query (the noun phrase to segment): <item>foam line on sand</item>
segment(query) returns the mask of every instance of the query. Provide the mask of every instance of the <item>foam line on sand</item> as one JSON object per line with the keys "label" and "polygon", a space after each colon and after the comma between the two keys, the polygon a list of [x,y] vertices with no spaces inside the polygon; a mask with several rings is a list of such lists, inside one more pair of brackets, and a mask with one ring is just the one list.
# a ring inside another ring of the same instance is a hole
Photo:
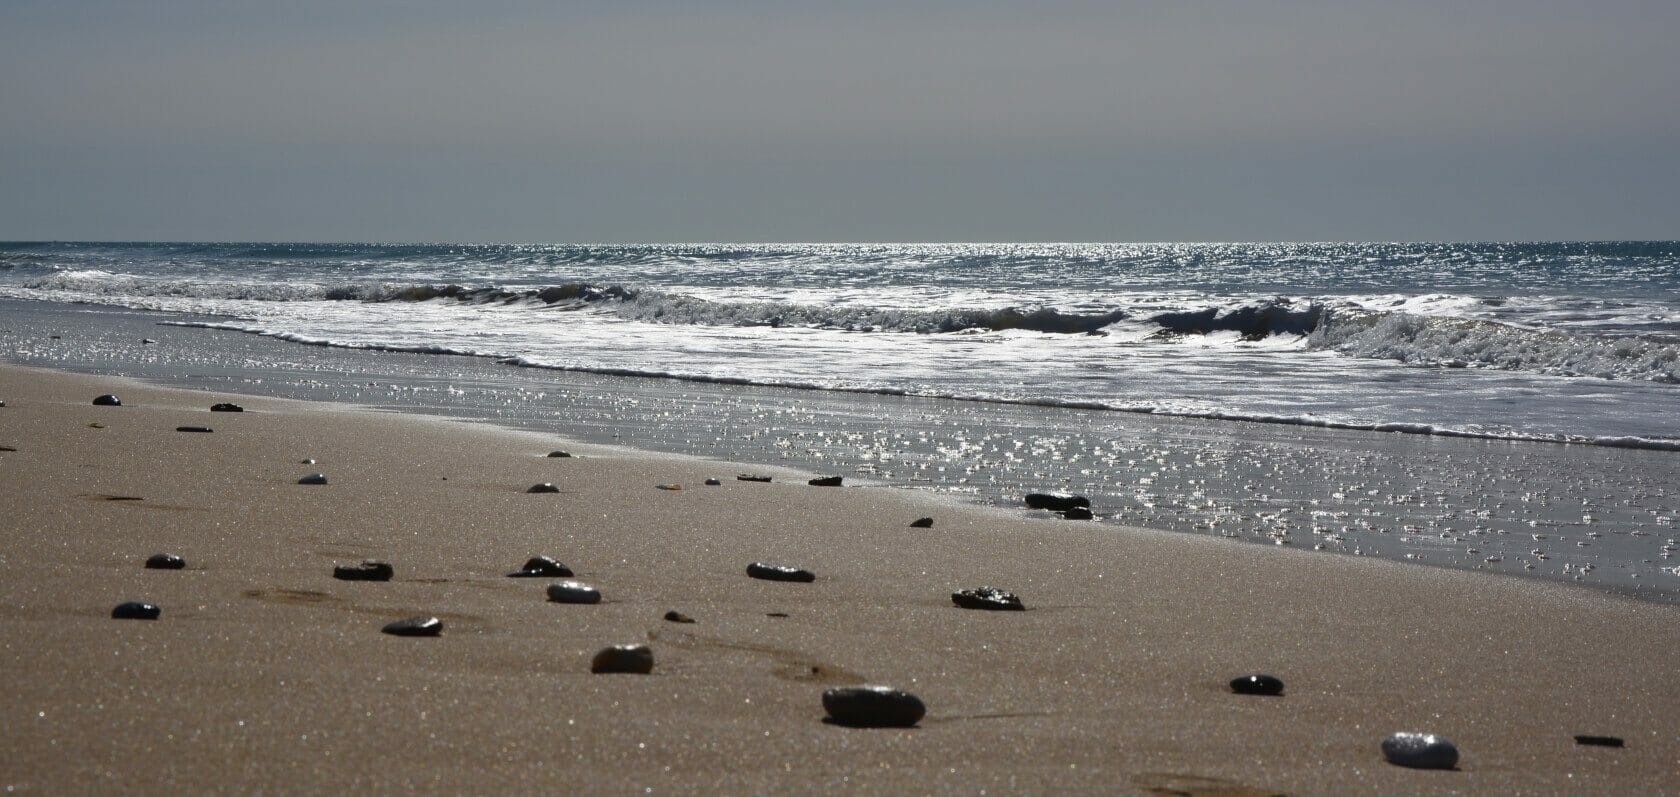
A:
{"label": "foam line on sand", "polygon": [[[1655,792],[1672,787],[1680,691],[1671,656],[1680,644],[1680,609],[1557,584],[1302,552],[941,503],[907,491],[735,480],[763,468],[584,446],[494,427],[332,405],[158,388],[120,379],[1,366],[0,468],[0,787],[37,793],[380,790],[776,793],[800,792],[1249,794]],[[870,682],[915,693],[928,711],[915,728],[854,728],[824,722],[823,689]],[[1395,730],[1447,736],[1463,753],[1455,771],[1412,770],[1385,763],[1379,743]],[[549,579],[506,577],[536,555],[553,556],[603,595],[598,605],[547,601]],[[651,675],[590,673],[595,652],[616,644],[647,644],[655,660]],[[1016,592],[1027,611],[989,612],[953,607],[950,592],[989,584]],[[332,567],[372,558],[393,564],[390,582],[335,580]],[[1232,694],[1230,678],[1268,672],[1287,684],[1281,698]],[[811,570],[812,584],[750,579],[744,568],[756,560]],[[388,622],[434,615],[445,627],[437,638],[381,634]],[[161,606],[159,620],[112,620],[112,607],[131,599]],[[144,569],[159,551],[183,556],[185,570]],[[1619,736],[1625,747],[1577,745],[1579,734]],[[118,393],[124,407],[92,406],[101,393]],[[209,413],[222,400],[244,405],[246,413]],[[317,470],[327,485],[296,483]],[[526,493],[546,481],[559,493]]]}

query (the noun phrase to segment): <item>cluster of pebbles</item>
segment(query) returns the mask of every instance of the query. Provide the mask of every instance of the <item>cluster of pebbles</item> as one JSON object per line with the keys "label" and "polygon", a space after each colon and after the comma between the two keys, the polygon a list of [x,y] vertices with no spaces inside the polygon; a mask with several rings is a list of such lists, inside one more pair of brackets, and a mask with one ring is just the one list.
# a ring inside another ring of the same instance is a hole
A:
{"label": "cluster of pebbles", "polygon": [[[820,697],[829,724],[859,728],[914,728],[926,715],[926,706],[916,695],[890,686],[870,685],[829,688]],[[1432,733],[1397,732],[1382,740],[1380,747],[1385,760],[1399,766],[1423,769],[1454,769],[1460,754],[1453,742]],[[549,556],[534,556],[506,576],[513,578],[562,578],[546,587],[548,601],[569,604],[598,604],[603,599],[598,588],[572,579],[573,570]],[[650,674],[654,667],[654,653],[645,643],[604,647],[591,658],[590,669],[595,674]],[[986,611],[1023,611],[1027,608],[1018,595],[995,587],[984,586],[952,592],[951,599],[956,607]],[[1052,493],[1032,493],[1024,498],[1028,507],[1052,511],[1070,519],[1091,519],[1090,501],[1082,496]],[[386,582],[394,578],[394,567],[388,562],[370,559],[356,564],[334,566],[332,577],[347,581]],[[777,582],[811,583],[817,580],[813,571],[790,566],[755,561],[746,567],[748,577]],[[441,637],[444,623],[436,616],[420,615],[388,623],[380,631],[399,637]],[[1271,697],[1284,695],[1284,681],[1269,674],[1249,674],[1232,679],[1228,686],[1234,694]],[[163,612],[158,605],[130,600],[112,608],[113,619],[158,620]],[[144,560],[146,569],[179,570],[188,567],[182,556],[160,552]],[[1574,738],[1581,745],[1621,747],[1625,741],[1614,736],[1580,735]],[[96,406],[123,406],[118,396],[107,394],[93,399]],[[664,613],[666,622],[695,623],[690,616],[674,610]],[[326,475],[314,472],[299,479],[298,484],[325,485]],[[841,486],[841,476],[810,479],[811,486]],[[553,483],[540,483],[528,488],[527,493],[559,493]],[[222,403],[210,408],[215,412],[244,412],[238,405]],[[772,477],[741,473],[739,481],[770,482]],[[909,525],[918,528],[932,527],[933,518],[919,518]],[[555,450],[548,457],[569,458],[572,454]],[[181,431],[210,431],[200,427],[181,427]],[[716,479],[706,479],[708,485],[722,484]]]}

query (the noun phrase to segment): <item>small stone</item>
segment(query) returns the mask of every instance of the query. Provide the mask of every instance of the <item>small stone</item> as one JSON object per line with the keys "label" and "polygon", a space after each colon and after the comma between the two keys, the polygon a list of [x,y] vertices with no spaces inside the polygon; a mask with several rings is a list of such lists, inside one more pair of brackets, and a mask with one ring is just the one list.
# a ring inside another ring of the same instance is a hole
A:
{"label": "small stone", "polygon": [[301,485],[327,485],[327,478],[323,473],[317,472],[313,472],[298,479],[297,483]]}
{"label": "small stone", "polygon": [[308,465],[312,465],[317,464],[317,461],[312,458],[301,460],[299,464]]}
{"label": "small stone", "polygon": [[568,580],[554,583],[547,588],[547,596],[550,601],[563,603],[582,604],[593,604],[601,602],[601,594],[597,589],[582,582]]}
{"label": "small stone", "polygon": [[648,646],[639,644],[609,646],[597,652],[591,661],[591,672],[598,674],[614,673],[647,674],[651,673],[654,665],[653,653]]}
{"label": "small stone", "polygon": [[768,476],[755,475],[751,474],[741,474],[737,476],[737,480],[742,481],[767,483],[772,481],[772,477]]}
{"label": "small stone", "polygon": [[152,620],[158,619],[161,613],[160,607],[150,603],[130,601],[120,604],[113,608],[110,616],[114,619],[129,619]]}
{"label": "small stone", "polygon": [[559,488],[552,483],[541,483],[530,486],[526,492],[531,494],[542,493],[556,493],[560,492]]}
{"label": "small stone", "polygon": [[528,559],[521,569],[507,574],[510,577],[553,577],[568,578],[574,575],[573,571],[563,564],[547,556],[539,556]]}
{"label": "small stone", "polygon": [[831,687],[822,694],[823,706],[834,723],[854,727],[912,727],[926,715],[926,708],[920,699],[908,692],[884,686]]}
{"label": "small stone", "polygon": [[933,525],[933,518],[929,517],[924,517],[913,521],[909,526],[913,528],[931,528]]}
{"label": "small stone", "polygon": [[839,476],[824,477],[814,478],[808,481],[808,485],[812,486],[835,487],[842,486],[843,477]]}
{"label": "small stone", "polygon": [[707,486],[719,486],[723,483],[719,479],[713,478],[708,478],[703,482]]}
{"label": "small stone", "polygon": [[673,483],[669,484],[664,484],[656,485],[657,489],[668,491],[681,491],[682,489],[680,484]]}
{"label": "small stone", "polygon": [[952,593],[951,598],[955,605],[964,608],[990,610],[1021,611],[1025,608],[1019,597],[1008,591],[986,586]]}
{"label": "small stone", "polygon": [[186,568],[186,563],[182,557],[167,553],[158,553],[149,557],[143,566],[147,569],[160,569],[177,570]]}
{"label": "small stone", "polygon": [[92,404],[96,406],[122,406],[122,402],[116,395],[110,394],[104,394],[93,399]]}
{"label": "small stone", "polygon": [[760,562],[755,562],[748,565],[746,572],[750,577],[767,580],[805,583],[814,582],[816,576],[809,571],[786,566],[773,565]]}
{"label": "small stone", "polygon": [[1095,518],[1092,512],[1089,508],[1083,507],[1071,507],[1063,512],[1063,518],[1070,520],[1089,520]]}
{"label": "small stone", "polygon": [[142,338],[142,344],[145,345],[153,344],[157,342],[156,340],[148,338]]}
{"label": "small stone", "polygon": [[665,613],[664,618],[666,621],[678,623],[691,624],[697,622],[691,617],[678,611],[672,610]]}
{"label": "small stone", "polygon": [[1453,769],[1459,758],[1459,751],[1450,741],[1432,734],[1400,732],[1391,735],[1382,742],[1381,748],[1385,757],[1390,763],[1411,768],[1428,769]]}
{"label": "small stone", "polygon": [[0,401],[0,407],[4,407],[6,406],[4,401]]}
{"label": "small stone", "polygon": [[240,405],[232,403],[217,403],[210,407],[210,412],[245,412],[244,408]]}
{"label": "small stone", "polygon": [[1234,693],[1250,695],[1277,696],[1283,694],[1284,686],[1282,681],[1274,676],[1262,674],[1254,674],[1239,677],[1230,681],[1230,688]]}
{"label": "small stone", "polygon": [[1042,493],[1032,493],[1026,495],[1024,500],[1028,507],[1063,512],[1075,507],[1089,507],[1090,503],[1088,499],[1082,496],[1059,493],[1050,494]]}
{"label": "small stone", "polygon": [[410,637],[435,637],[440,636],[443,630],[443,625],[440,619],[432,616],[416,616],[387,624],[381,629],[383,633],[399,636]]}
{"label": "small stone", "polygon": [[339,565],[334,567],[333,577],[340,580],[359,581],[388,581],[394,576],[394,568],[389,563],[370,559],[356,565]]}
{"label": "small stone", "polygon": [[573,455],[566,451],[556,450],[557,451],[552,451],[546,455],[549,458],[572,458]]}
{"label": "small stone", "polygon": [[1620,748],[1625,746],[1625,742],[1622,738],[1613,736],[1587,735],[1575,735],[1574,739],[1579,745],[1614,747]]}
{"label": "small stone", "polygon": [[181,432],[202,433],[211,433],[214,431],[210,427],[196,426],[178,426],[175,431]]}

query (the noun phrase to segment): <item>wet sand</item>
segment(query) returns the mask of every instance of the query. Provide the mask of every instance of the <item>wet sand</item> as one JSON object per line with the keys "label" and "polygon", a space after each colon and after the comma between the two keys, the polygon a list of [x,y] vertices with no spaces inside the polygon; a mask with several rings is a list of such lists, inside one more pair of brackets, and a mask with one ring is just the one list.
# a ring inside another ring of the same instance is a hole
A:
{"label": "wet sand", "polygon": [[[0,501],[0,668],[0,787],[39,792],[376,789],[432,791],[728,792],[1345,794],[1360,793],[1662,793],[1680,761],[1680,683],[1672,676],[1680,609],[1557,584],[1256,546],[1165,532],[1037,518],[886,489],[810,487],[789,471],[570,444],[544,435],[352,407],[163,389],[118,379],[0,366]],[[823,723],[822,689],[867,681],[908,688],[928,704],[916,729],[852,729]],[[1378,743],[1399,729],[1444,734],[1463,752],[1457,771],[1406,770],[1383,762]],[[546,602],[546,580],[504,577],[539,553],[562,560],[606,596],[599,606]],[[653,675],[591,675],[588,660],[602,646],[636,641],[654,649]],[[950,591],[984,584],[1018,592],[1029,611],[989,613],[952,607]],[[331,567],[366,558],[389,560],[397,573],[390,583],[334,581]],[[443,618],[441,639],[381,635],[384,623],[420,613]],[[812,569],[814,584],[753,581],[743,571],[754,560]],[[1232,695],[1225,682],[1258,671],[1286,681],[1283,698]],[[161,605],[159,621],[113,621],[110,608],[130,599]],[[161,550],[186,557],[186,571],[143,570],[141,562]],[[1625,748],[1578,747],[1573,734],[1622,736]],[[741,471],[776,474],[772,484],[735,481]],[[91,406],[99,393],[118,393],[126,407]],[[245,405],[244,414],[207,412],[219,400]],[[309,471],[328,474],[326,486],[296,484]],[[692,625],[661,620],[673,608],[696,618]],[[526,494],[538,481],[558,484],[558,494]]]}

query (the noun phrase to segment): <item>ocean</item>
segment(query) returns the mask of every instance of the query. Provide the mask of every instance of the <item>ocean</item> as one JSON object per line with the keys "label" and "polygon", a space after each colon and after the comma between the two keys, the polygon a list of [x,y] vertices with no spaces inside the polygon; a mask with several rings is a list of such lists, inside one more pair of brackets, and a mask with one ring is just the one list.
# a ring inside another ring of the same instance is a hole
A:
{"label": "ocean", "polygon": [[1571,243],[441,245],[138,243],[0,243],[1,352],[14,362],[135,375],[213,388],[344,400],[513,423],[579,437],[728,459],[782,462],[871,484],[923,489],[1008,506],[1032,488],[1086,491],[1103,520],[1345,553],[1590,583],[1672,601],[1680,594],[1680,569],[1670,565],[1680,500],[1680,242]]}

